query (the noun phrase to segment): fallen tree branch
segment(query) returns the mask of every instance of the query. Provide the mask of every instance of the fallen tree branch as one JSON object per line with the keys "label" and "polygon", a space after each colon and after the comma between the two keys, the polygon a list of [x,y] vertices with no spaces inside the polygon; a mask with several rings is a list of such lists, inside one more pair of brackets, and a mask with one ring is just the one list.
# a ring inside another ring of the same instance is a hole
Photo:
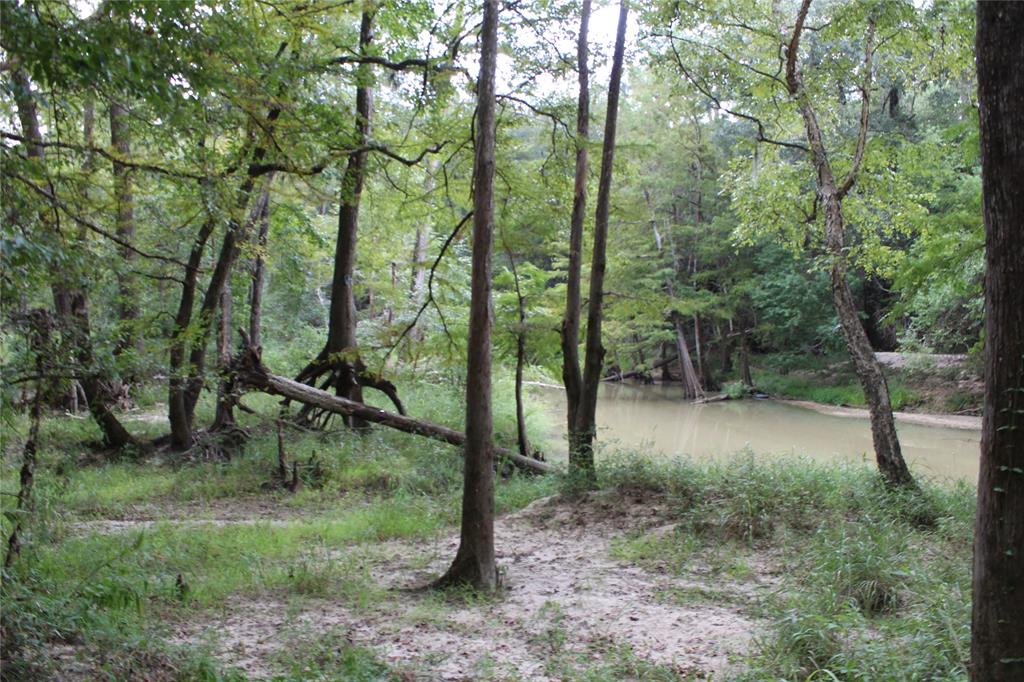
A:
{"label": "fallen tree branch", "polygon": [[[237,385],[276,395],[340,415],[352,416],[404,432],[423,436],[461,447],[466,441],[466,434],[447,427],[390,412],[343,398],[282,376],[274,375],[261,363],[261,348],[249,345],[247,336],[242,329],[243,347],[234,364],[234,379]],[[518,465],[544,473],[552,471],[551,465],[498,446],[492,446],[496,455],[507,459]]]}

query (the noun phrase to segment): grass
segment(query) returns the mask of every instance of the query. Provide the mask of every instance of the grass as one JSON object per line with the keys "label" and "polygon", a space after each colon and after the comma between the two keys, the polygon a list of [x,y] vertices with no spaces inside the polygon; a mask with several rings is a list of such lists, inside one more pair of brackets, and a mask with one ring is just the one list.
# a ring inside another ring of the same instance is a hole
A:
{"label": "grass", "polygon": [[629,496],[642,489],[657,494],[676,524],[673,532],[631,536],[612,547],[615,557],[657,570],[686,575],[711,575],[715,587],[663,595],[666,600],[730,602],[717,588],[727,590],[729,579],[743,581],[746,558],[761,550],[782,568],[781,584],[752,606],[771,623],[749,656],[742,680],[965,680],[969,647],[971,542],[975,492],[967,486],[943,487],[924,482],[921,492],[903,493],[887,490],[870,468],[848,465],[822,465],[799,460],[760,462],[743,455],[729,463],[704,464],[682,461],[661,465],[629,457],[605,465],[602,484]]}
{"label": "grass", "polygon": [[[382,556],[381,541],[430,539],[452,531],[458,519],[461,478],[458,452],[445,445],[378,429],[367,435],[287,433],[288,458],[318,464],[295,495],[270,485],[276,465],[276,436],[270,423],[246,415],[252,436],[244,451],[228,462],[123,461],[83,466],[77,462],[93,430],[82,421],[47,420],[37,488],[37,502],[22,558],[3,579],[5,680],[52,678],[52,647],[66,642],[85,652],[100,677],[129,680],[141,670],[160,680],[236,680],[244,677],[214,661],[208,649],[169,644],[169,624],[199,619],[233,599],[264,595],[284,603],[326,598],[356,613],[370,613],[385,600],[404,598],[383,591],[369,570]],[[965,678],[969,634],[969,566],[974,497],[968,486],[945,488],[925,483],[921,492],[900,494],[885,489],[871,469],[856,465],[823,465],[801,460],[757,460],[748,453],[723,463],[661,462],[630,455],[603,458],[597,472],[604,495],[655,502],[665,515],[658,533],[628,533],[613,543],[613,557],[653,572],[692,577],[694,586],[669,590],[659,596],[665,603],[729,605],[769,622],[748,654],[744,679],[952,680]],[[686,679],[695,673],[647,661],[621,642],[597,639],[571,647],[569,625],[554,602],[539,612],[528,636],[553,676],[571,680]],[[280,680],[401,678],[407,671],[390,669],[373,651],[348,641],[344,632],[316,633],[295,629],[281,634],[286,645],[272,662]],[[563,493],[569,505],[575,492],[566,478],[515,475],[497,483],[497,512],[511,512],[542,496]],[[455,390],[419,386],[406,398],[438,421],[456,421],[459,397]],[[423,600],[404,617],[419,623],[449,623],[452,611],[478,603],[474,594]],[[775,590],[752,597],[734,587],[751,579],[759,560],[786,567]],[[165,520],[138,531],[113,534],[82,529],[83,520],[140,516]],[[273,521],[217,522],[223,510],[247,508],[273,515]],[[5,491],[18,461],[9,455],[4,462]],[[274,404],[254,396],[246,402],[272,415]],[[499,414],[499,433],[510,434],[511,414]],[[497,675],[485,659],[477,672],[481,680]]]}
{"label": "grass", "polygon": [[[843,374],[823,379],[821,375],[804,373],[792,374],[782,374],[768,370],[756,371],[756,382],[758,389],[775,396],[804,400],[840,406],[865,406],[866,402],[862,388],[854,376]],[[899,379],[889,379],[890,398],[894,410],[900,410],[919,404],[922,400],[915,391]]]}

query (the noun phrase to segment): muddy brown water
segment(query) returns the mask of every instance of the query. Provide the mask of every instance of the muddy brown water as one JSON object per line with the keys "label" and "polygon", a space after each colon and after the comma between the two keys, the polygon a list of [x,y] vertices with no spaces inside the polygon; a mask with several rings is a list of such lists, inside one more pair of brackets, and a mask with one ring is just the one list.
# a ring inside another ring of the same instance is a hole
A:
{"label": "muddy brown water", "polygon": [[[797,455],[824,462],[861,461],[873,465],[874,460],[869,425],[867,418],[833,416],[795,405],[772,400],[747,400],[697,404],[683,400],[680,386],[666,385],[603,384],[600,390],[597,409],[598,440],[606,449],[641,450],[659,458],[669,458],[682,455],[700,459],[726,459],[747,447],[759,457]],[[897,427],[904,456],[915,474],[947,481],[976,481],[978,470],[980,431],[903,423],[898,420]],[[545,447],[556,455],[565,456],[564,392],[559,388],[531,386],[531,391],[549,405],[553,431]]]}

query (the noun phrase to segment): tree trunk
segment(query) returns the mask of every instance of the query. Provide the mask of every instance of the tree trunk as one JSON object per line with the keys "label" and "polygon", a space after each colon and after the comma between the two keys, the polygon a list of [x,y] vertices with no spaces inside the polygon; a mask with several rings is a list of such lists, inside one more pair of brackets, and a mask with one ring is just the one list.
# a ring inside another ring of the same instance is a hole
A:
{"label": "tree trunk", "polygon": [[570,462],[570,472],[576,470],[588,486],[596,485],[593,443],[596,432],[596,406],[605,350],[601,342],[603,293],[611,191],[617,122],[628,8],[628,0],[621,0],[608,95],[598,192],[595,213],[594,241],[589,292],[586,343],[580,402],[575,425],[576,442],[570,444],[576,463]]}
{"label": "tree trunk", "polygon": [[203,224],[196,236],[187,261],[185,274],[170,343],[169,357],[168,414],[171,431],[171,447],[177,450],[184,450],[192,446],[193,441],[192,412],[186,408],[186,390],[188,379],[185,366],[187,346],[187,333],[191,320],[197,288],[199,269],[207,243],[213,231],[215,224],[213,217],[209,217]]}
{"label": "tree trunk", "polygon": [[577,47],[577,64],[579,84],[576,135],[575,143],[576,151],[573,206],[570,225],[569,248],[565,312],[561,326],[562,374],[567,400],[567,431],[570,471],[577,472],[586,467],[585,458],[581,461],[579,446],[581,440],[577,430],[582,380],[579,359],[579,333],[581,310],[582,243],[585,217],[588,171],[589,113],[588,31],[592,0],[583,0]]}
{"label": "tree trunk", "polygon": [[741,331],[740,360],[740,374],[743,385],[749,388],[753,388],[754,386],[751,375],[749,361],[749,344],[746,330],[744,327]]}
{"label": "tree trunk", "polygon": [[868,130],[874,31],[874,24],[869,20],[866,41],[864,66],[865,80],[862,87],[862,107],[857,149],[852,167],[842,185],[837,184],[815,113],[796,63],[800,34],[811,0],[803,0],[793,37],[787,49],[787,83],[790,93],[797,99],[804,122],[812,163],[817,175],[817,193],[825,212],[825,243],[832,260],[831,275],[831,289],[834,303],[849,351],[868,404],[874,449],[879,470],[888,484],[895,486],[914,486],[914,481],[902,456],[886,381],[860,320],[846,276],[846,265],[844,249],[844,221],[841,202],[846,193],[852,188],[864,151]]}
{"label": "tree trunk", "polygon": [[480,74],[477,85],[476,135],[473,180],[473,235],[470,314],[467,348],[466,432],[460,544],[452,565],[435,585],[469,584],[479,590],[492,591],[500,584],[494,550],[494,451],[492,441],[493,422],[491,404],[491,254],[494,222],[493,209],[493,187],[495,167],[495,75],[497,55],[498,0],[485,0],[483,25],[481,31]]}
{"label": "tree trunk", "polygon": [[229,281],[222,289],[220,308],[220,321],[217,340],[218,360],[218,367],[222,376],[222,380],[219,386],[214,420],[210,428],[211,432],[228,429],[235,427],[235,419],[233,411],[233,398],[231,394],[231,385],[227,375],[231,359],[232,301],[232,293]]}
{"label": "tree trunk", "polygon": [[986,226],[985,343],[986,382],[974,547],[971,678],[974,682],[1024,679],[1024,290],[1024,200],[1019,183],[1024,174],[1024,40],[1024,4],[1009,2],[979,2],[977,6],[977,62],[984,217]]}
{"label": "tree trunk", "polygon": [[269,195],[273,177],[272,173],[267,179],[261,193],[260,202],[262,208],[259,218],[260,225],[257,240],[257,252],[253,262],[252,277],[250,294],[249,336],[252,344],[257,346],[261,345],[262,321],[262,309],[265,272],[265,255],[267,246],[269,229]]}
{"label": "tree trunk", "polygon": [[516,334],[517,346],[515,381],[515,393],[518,443],[520,454],[526,457],[530,457],[530,447],[526,425],[523,395],[523,377],[526,354],[526,303],[520,287],[518,274],[513,253],[509,249],[507,253],[511,267],[514,281],[518,307],[518,325]]}
{"label": "tree trunk", "polygon": [[[232,375],[239,386],[251,388],[273,395],[280,396],[304,404],[314,405],[320,409],[343,415],[353,414],[366,421],[404,432],[459,446],[465,446],[467,435],[447,427],[385,411],[381,409],[335,396],[330,393],[288,378],[272,374],[262,363],[259,349],[247,343]],[[546,473],[553,471],[553,467],[545,462],[520,456],[517,452],[499,447],[493,447],[495,455],[508,459],[517,465],[537,472]]]}
{"label": "tree trunk", "polygon": [[[142,338],[138,328],[139,311],[137,285],[131,271],[136,254],[128,247],[123,246],[119,249],[123,267],[117,268],[119,333],[115,354],[119,356],[129,350],[139,354],[142,350]],[[114,195],[116,207],[116,234],[126,244],[133,243],[135,229],[132,180],[129,167],[116,159],[113,163]],[[116,102],[110,102],[109,109],[110,142],[120,159],[130,159],[130,140],[125,107]],[[133,379],[129,371],[129,383]]]}
{"label": "tree trunk", "polygon": [[35,358],[35,367],[37,376],[35,390],[29,415],[29,432],[23,448],[22,459],[19,475],[19,487],[12,517],[12,527],[7,540],[7,551],[3,564],[4,570],[9,569],[20,552],[20,533],[26,514],[31,510],[32,494],[37,458],[39,432],[46,389],[43,378],[46,372],[48,360],[53,357],[50,340],[51,320],[47,311],[41,309],[26,314],[29,347]]}
{"label": "tree trunk", "polygon": [[733,342],[719,324],[717,330],[719,338],[719,348],[720,362],[719,366],[721,374],[724,376],[730,374],[733,368],[732,360]]}
{"label": "tree trunk", "polygon": [[674,311],[671,317],[676,334],[676,343],[681,372],[685,398],[692,399],[702,397],[704,393],[692,362],[685,333],[684,321],[682,315]]}
{"label": "tree trunk", "polygon": [[[360,378],[365,369],[358,355],[357,324],[354,284],[359,211],[368,154],[365,150],[350,155],[340,184],[340,199],[338,232],[332,280],[327,342],[317,357],[298,374],[297,379],[314,385],[325,372],[329,377],[325,385],[333,385],[337,395],[359,402],[363,400]],[[362,147],[370,137],[373,111],[372,68],[365,63],[357,70],[355,146]],[[374,35],[374,10],[363,10],[361,18],[359,42],[359,54],[368,54]],[[355,417],[346,417],[345,422],[349,427],[360,428],[366,425]],[[300,413],[303,419],[309,419],[309,410]]]}
{"label": "tree trunk", "polygon": [[[225,288],[228,284],[241,245],[263,211],[259,201],[255,202],[247,217],[240,220],[238,216],[245,211],[249,204],[255,184],[255,177],[250,174],[246,176],[238,191],[234,213],[229,219],[218,257],[200,308],[197,320],[198,328],[189,356],[189,376],[185,393],[185,407],[191,422],[204,382],[206,352],[215,316]],[[252,161],[257,164],[265,155],[265,148],[261,146],[255,150]],[[269,113],[267,123],[270,128],[281,112],[278,108]]]}

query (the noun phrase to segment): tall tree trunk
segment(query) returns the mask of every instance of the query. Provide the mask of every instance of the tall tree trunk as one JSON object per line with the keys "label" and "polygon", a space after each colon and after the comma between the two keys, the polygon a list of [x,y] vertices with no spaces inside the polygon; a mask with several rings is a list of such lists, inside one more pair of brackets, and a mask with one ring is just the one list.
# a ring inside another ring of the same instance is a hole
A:
{"label": "tall tree trunk", "polygon": [[169,358],[168,415],[171,431],[171,447],[181,451],[192,446],[193,437],[192,412],[186,408],[186,390],[188,379],[185,363],[187,348],[187,332],[190,324],[197,290],[199,270],[207,243],[215,227],[215,219],[211,216],[204,222],[196,236],[188,258],[170,343]]}
{"label": "tall tree trunk", "polygon": [[[263,210],[259,201],[255,202],[245,219],[240,218],[250,203],[256,179],[251,173],[247,173],[237,192],[236,204],[229,219],[220,250],[197,317],[198,329],[189,354],[189,376],[185,393],[185,407],[191,422],[204,383],[205,357],[215,317],[224,289],[228,283],[242,243],[247,238]],[[261,145],[256,148],[251,158],[254,165],[265,158],[266,148]],[[268,115],[266,125],[272,132],[274,123],[281,113],[281,109],[273,109]]]}
{"label": "tall tree trunk", "polygon": [[561,326],[562,374],[567,400],[567,431],[570,471],[577,472],[586,469],[586,459],[581,459],[580,446],[581,440],[577,430],[577,426],[582,386],[582,380],[579,359],[579,333],[581,310],[582,243],[585,219],[588,171],[589,107],[588,31],[592,0],[583,0],[577,46],[577,65],[579,84],[576,135],[576,151],[573,206],[571,215],[565,313]]}
{"label": "tall tree trunk", "polygon": [[727,375],[731,372],[733,367],[732,360],[733,343],[730,337],[722,327],[721,325],[717,325],[717,332],[719,339],[718,347],[720,363],[719,368],[722,375]]}
{"label": "tall tree trunk", "polygon": [[520,454],[526,457],[530,457],[530,447],[526,425],[523,395],[523,378],[526,355],[526,322],[527,318],[525,298],[521,291],[518,274],[513,253],[506,247],[507,253],[512,271],[517,299],[518,315],[518,325],[516,333],[517,348],[515,378],[515,392],[518,445]]}
{"label": "tall tree trunk", "polygon": [[685,325],[683,317],[680,313],[673,311],[671,317],[676,335],[676,342],[684,392],[684,397],[688,399],[694,399],[705,395],[694,367],[688,348],[688,344],[685,333]]}
{"label": "tall tree trunk", "polygon": [[746,328],[741,328],[740,355],[740,374],[743,385],[749,388],[753,388],[753,383],[749,363],[749,345]]}
{"label": "tall tree trunk", "polygon": [[214,420],[210,428],[211,432],[235,427],[235,419],[233,409],[233,398],[231,394],[231,382],[228,376],[229,366],[231,362],[232,308],[232,293],[229,281],[223,288],[221,293],[220,314],[220,321],[217,338],[218,366],[222,379],[219,386]]}
{"label": "tall tree trunk", "polygon": [[[323,374],[327,373],[337,395],[358,402],[363,401],[360,377],[365,369],[358,355],[357,328],[357,316],[354,285],[359,210],[368,152],[361,151],[349,156],[340,185],[340,201],[338,231],[332,280],[327,342],[317,357],[298,374],[297,379],[314,385]],[[362,147],[370,137],[373,112],[372,68],[365,63],[357,70],[355,146]],[[359,54],[368,54],[374,37],[374,10],[368,9],[362,13],[360,28]],[[346,416],[345,421],[349,427],[365,427],[366,423],[356,417]],[[303,416],[308,418],[309,410],[303,410]]]}
{"label": "tall tree trunk", "polygon": [[253,262],[252,278],[250,292],[249,338],[252,345],[257,346],[261,345],[262,322],[262,308],[265,272],[265,255],[267,246],[269,230],[269,197],[273,174],[266,179],[260,198],[261,211],[259,218],[259,231],[257,237],[257,252]]}
{"label": "tall tree trunk", "polygon": [[1019,188],[1024,166],[1024,4],[1013,2],[978,2],[977,7],[977,62],[984,217],[986,226],[985,343],[986,382],[974,547],[971,678],[974,682],[1024,679],[1024,289],[1024,197]]}
{"label": "tall tree trunk", "polygon": [[29,432],[23,448],[22,461],[19,474],[19,487],[16,499],[10,534],[7,539],[7,550],[3,564],[4,570],[9,569],[20,552],[20,534],[25,518],[32,506],[32,492],[37,460],[38,440],[46,387],[44,381],[48,362],[52,355],[50,332],[52,324],[49,314],[45,310],[39,309],[24,315],[27,326],[29,346],[32,353],[35,357],[36,385],[29,416]]}
{"label": "tall tree trunk", "polygon": [[606,251],[617,122],[628,8],[628,0],[621,0],[608,95],[598,192],[595,213],[594,241],[589,292],[585,357],[580,401],[575,427],[577,442],[575,452],[576,466],[570,465],[570,471],[577,470],[587,485],[596,485],[593,442],[596,432],[596,407],[605,350],[601,342],[603,292],[606,263]]}
{"label": "tall tree trunk", "polygon": [[[142,352],[142,338],[138,328],[139,312],[137,286],[131,271],[136,254],[125,245],[119,248],[123,266],[117,269],[119,334],[114,354],[119,356],[130,350],[138,354]],[[134,240],[135,229],[132,181],[129,166],[118,160],[113,160],[114,195],[116,208],[116,234],[126,244],[131,244]],[[126,109],[118,102],[110,102],[109,109],[110,142],[119,159],[129,160],[131,153]],[[129,371],[129,382],[132,379]]]}
{"label": "tall tree trunk", "polygon": [[477,83],[476,140],[473,179],[473,231],[470,316],[467,351],[466,426],[460,544],[452,565],[435,585],[468,584],[485,591],[494,591],[499,581],[494,549],[494,453],[492,441],[493,423],[491,405],[491,256],[494,223],[493,208],[493,187],[495,167],[495,75],[497,55],[498,0],[485,0],[481,36],[480,76]]}
{"label": "tall tree trunk", "polygon": [[914,481],[902,456],[886,381],[860,320],[847,279],[844,246],[844,222],[841,200],[853,186],[864,154],[868,130],[874,32],[874,20],[869,20],[866,37],[861,115],[856,154],[851,168],[841,186],[836,181],[813,106],[805,89],[797,62],[799,41],[811,0],[803,0],[793,34],[787,48],[786,80],[790,93],[797,99],[804,124],[813,166],[817,174],[817,192],[825,213],[825,243],[831,258],[831,289],[834,303],[849,351],[868,404],[873,443],[878,467],[887,483],[894,486],[914,486]]}

